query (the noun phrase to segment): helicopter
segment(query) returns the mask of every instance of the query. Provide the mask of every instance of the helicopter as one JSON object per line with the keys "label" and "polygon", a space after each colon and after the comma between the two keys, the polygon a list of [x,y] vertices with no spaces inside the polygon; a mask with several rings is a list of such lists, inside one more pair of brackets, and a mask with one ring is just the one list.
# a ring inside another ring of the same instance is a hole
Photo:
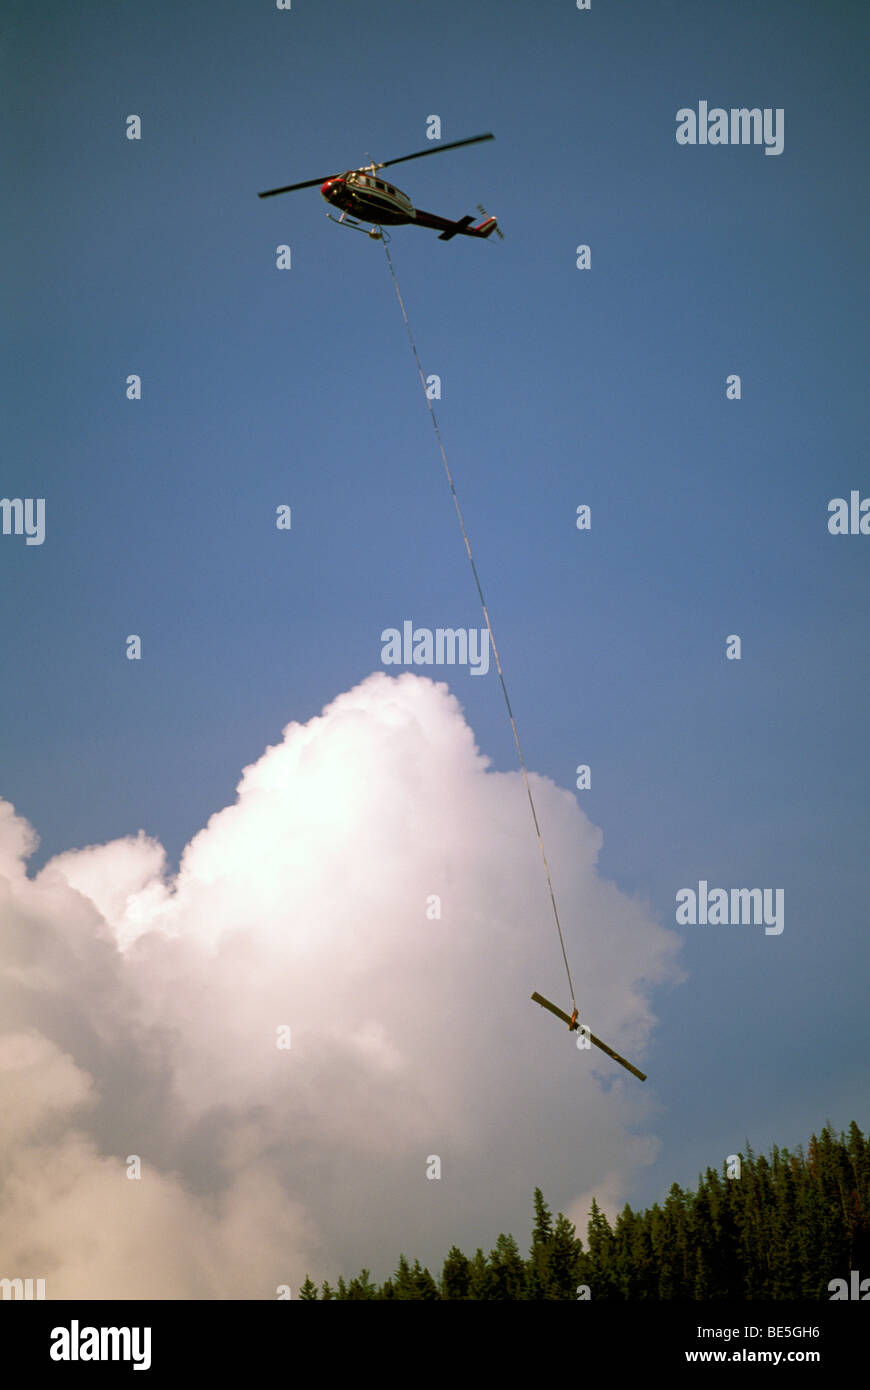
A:
{"label": "helicopter", "polygon": [[[399,163],[495,138],[490,132],[478,136],[422,150],[412,154],[381,163],[373,162],[353,170],[265,191],[258,194],[260,199],[319,185],[322,196],[342,212],[338,219],[327,212],[328,217],[337,224],[365,232],[373,239],[382,239],[384,225],[416,224],[439,232],[438,239],[447,241],[458,235],[487,239],[494,231],[503,239],[495,217],[490,216],[478,205],[484,220],[473,226],[473,217],[469,215],[455,221],[415,208],[406,193],[376,176],[378,171]],[[361,221],[373,223],[371,227],[362,226]]]}

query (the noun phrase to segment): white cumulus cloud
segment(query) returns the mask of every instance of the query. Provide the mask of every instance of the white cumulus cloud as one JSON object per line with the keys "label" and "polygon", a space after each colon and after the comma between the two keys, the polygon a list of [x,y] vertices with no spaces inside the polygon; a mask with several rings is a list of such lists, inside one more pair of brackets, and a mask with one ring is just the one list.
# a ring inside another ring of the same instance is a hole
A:
{"label": "white cumulus cloud", "polygon": [[[520,774],[491,771],[447,686],[417,676],[376,674],[332,702],[317,719],[286,726],[282,740],[243,772],[235,803],[212,816],[169,876],[161,844],[144,834],[57,855],[31,880],[25,866],[37,837],[7,802],[0,802],[0,1082],[4,1130],[0,1159],[0,1275],[46,1279],[48,1297],[274,1298],[277,1286],[372,1269],[378,1279],[390,1272],[401,1249],[437,1269],[451,1244],[489,1248],[503,1229],[526,1241],[535,1184],[553,1205],[579,1212],[598,1185],[609,1206],[629,1191],[633,1172],[655,1154],[650,1094],[602,1054],[578,1051],[568,1030],[528,1000],[533,988],[566,1006],[566,979]],[[601,835],[566,791],[532,777],[583,1018],[618,1050],[640,1063],[653,1026],[650,990],[677,979],[678,938],[597,872]],[[441,1180],[425,1176],[433,1154],[441,1157]],[[141,1178],[126,1177],[132,1156],[141,1162]],[[437,895],[441,917],[426,910]]]}

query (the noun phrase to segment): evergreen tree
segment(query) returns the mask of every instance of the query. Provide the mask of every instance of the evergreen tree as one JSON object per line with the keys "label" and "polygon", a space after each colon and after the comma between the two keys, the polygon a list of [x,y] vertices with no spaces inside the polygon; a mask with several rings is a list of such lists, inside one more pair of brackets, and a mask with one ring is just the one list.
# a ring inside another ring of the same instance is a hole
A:
{"label": "evergreen tree", "polygon": [[417,1297],[410,1265],[404,1254],[400,1254],[399,1260],[393,1281],[395,1290],[394,1297],[400,1300],[409,1300]]}
{"label": "evergreen tree", "polygon": [[529,1299],[536,1300],[550,1298],[550,1260],[553,1229],[551,1213],[544,1199],[540,1187],[534,1189],[534,1221],[529,1259],[527,1269],[527,1290]]}
{"label": "evergreen tree", "polygon": [[732,1189],[738,1180],[727,1177],[727,1168],[723,1162],[723,1176],[710,1168],[706,1169],[705,1180],[706,1195],[712,1226],[712,1243],[706,1246],[706,1261],[708,1297],[712,1299],[727,1299],[732,1289],[739,1286],[740,1272],[737,1250],[737,1234],[732,1197]]}
{"label": "evergreen tree", "polygon": [[478,1248],[470,1263],[469,1272],[469,1286],[468,1299],[473,1300],[490,1300],[493,1283],[492,1273],[482,1250]]}
{"label": "evergreen tree", "polygon": [[655,1299],[657,1290],[658,1278],[652,1246],[651,1229],[651,1219],[648,1213],[633,1214],[633,1228],[630,1241],[629,1256],[633,1266],[632,1298],[640,1300]]}
{"label": "evergreen tree", "polygon": [[514,1301],[523,1300],[526,1295],[526,1268],[516,1241],[512,1235],[499,1234],[496,1245],[489,1258],[489,1265],[491,1276],[489,1298],[501,1301]]}
{"label": "evergreen tree", "polygon": [[413,1297],[420,1300],[430,1301],[439,1299],[440,1295],[436,1284],[427,1268],[421,1267],[419,1260],[415,1260],[414,1266],[411,1272],[411,1277],[414,1290]]}
{"label": "evergreen tree", "polygon": [[574,1226],[563,1214],[559,1213],[555,1223],[549,1245],[548,1270],[549,1298],[576,1301],[581,1264],[582,1242],[577,1238]]}
{"label": "evergreen tree", "polygon": [[825,1222],[818,1179],[818,1161],[817,1142],[814,1135],[810,1142],[803,1172],[799,1175],[796,1203],[798,1256],[802,1272],[800,1295],[811,1298],[825,1296],[830,1275],[825,1278],[822,1273],[828,1264],[823,1249]]}
{"label": "evergreen tree", "polygon": [[467,1300],[469,1296],[470,1270],[470,1261],[455,1244],[449,1251],[443,1267],[441,1279],[441,1298],[449,1300]]}
{"label": "evergreen tree", "polygon": [[299,1295],[299,1299],[309,1301],[318,1299],[317,1287],[306,1274],[305,1280],[300,1288]]}
{"label": "evergreen tree", "polygon": [[714,1255],[714,1225],[709,1192],[704,1178],[700,1174],[697,1190],[687,1212],[687,1244],[691,1278],[693,1287],[691,1296],[695,1299],[705,1301],[711,1297],[712,1266]]}
{"label": "evergreen tree", "polygon": [[841,1207],[831,1133],[827,1125],[817,1138],[813,1135],[810,1142],[810,1152],[814,1170],[814,1180],[812,1196],[815,1220],[817,1245],[814,1261],[815,1297],[825,1296],[830,1279],[837,1277],[848,1278],[850,1266],[846,1263],[848,1255],[848,1240],[844,1241],[841,1229]]}
{"label": "evergreen tree", "polygon": [[581,1280],[590,1286],[591,1297],[596,1300],[613,1297],[612,1266],[611,1260],[613,1243],[613,1234],[606,1216],[601,1212],[596,1199],[593,1198],[587,1228],[587,1257],[583,1265],[585,1277]]}
{"label": "evergreen tree", "polygon": [[370,1273],[367,1269],[363,1269],[358,1277],[351,1280],[347,1293],[347,1298],[352,1301],[370,1301],[378,1298],[378,1291],[376,1286],[370,1282]]}
{"label": "evergreen tree", "polygon": [[850,1270],[854,1268],[860,1271],[870,1268],[870,1165],[867,1145],[856,1123],[852,1121],[849,1128],[847,1144],[844,1135],[840,1142],[845,1144],[845,1155],[847,1163],[848,1202],[847,1207],[847,1225],[849,1244],[848,1262]]}
{"label": "evergreen tree", "polygon": [[773,1146],[772,1203],[767,1215],[768,1266],[770,1297],[774,1299],[796,1297],[800,1286],[800,1255],[798,1234],[796,1230],[796,1193],[790,1153]]}
{"label": "evergreen tree", "polygon": [[552,1233],[552,1218],[551,1213],[543,1197],[541,1189],[536,1187],[534,1191],[534,1205],[535,1221],[533,1229],[533,1244],[537,1243],[545,1245],[548,1241]]}

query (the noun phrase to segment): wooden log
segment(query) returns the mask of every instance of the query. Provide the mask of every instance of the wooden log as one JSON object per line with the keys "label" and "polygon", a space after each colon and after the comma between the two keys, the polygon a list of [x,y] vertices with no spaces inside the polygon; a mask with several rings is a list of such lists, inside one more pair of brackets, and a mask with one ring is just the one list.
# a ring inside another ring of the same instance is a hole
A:
{"label": "wooden log", "polygon": [[[646,1075],[589,1031],[588,1035],[592,1043],[643,1082],[647,1079]],[[548,1000],[536,992],[531,995],[532,1000],[548,1010],[574,1030],[579,1030],[581,1025],[577,1023],[573,1024],[570,1016]]]}

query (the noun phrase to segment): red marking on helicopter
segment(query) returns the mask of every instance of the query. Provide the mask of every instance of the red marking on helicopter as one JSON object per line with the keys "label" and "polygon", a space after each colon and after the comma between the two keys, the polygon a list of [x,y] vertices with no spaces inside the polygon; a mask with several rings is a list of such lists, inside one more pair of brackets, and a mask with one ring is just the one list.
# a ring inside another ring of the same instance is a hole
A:
{"label": "red marking on helicopter", "polygon": [[[484,215],[484,220],[475,225],[471,216],[453,220],[415,208],[407,194],[378,176],[378,171],[395,164],[494,138],[490,133],[435,147],[382,163],[374,162],[356,169],[262,192],[258,196],[262,198],[319,185],[323,198],[341,211],[341,217],[330,219],[342,225],[365,231],[375,239],[381,238],[383,226],[414,224],[438,231],[440,240],[449,240],[458,235],[487,239],[495,231],[501,239],[496,217]],[[371,222],[371,228],[362,227],[361,222]]]}

